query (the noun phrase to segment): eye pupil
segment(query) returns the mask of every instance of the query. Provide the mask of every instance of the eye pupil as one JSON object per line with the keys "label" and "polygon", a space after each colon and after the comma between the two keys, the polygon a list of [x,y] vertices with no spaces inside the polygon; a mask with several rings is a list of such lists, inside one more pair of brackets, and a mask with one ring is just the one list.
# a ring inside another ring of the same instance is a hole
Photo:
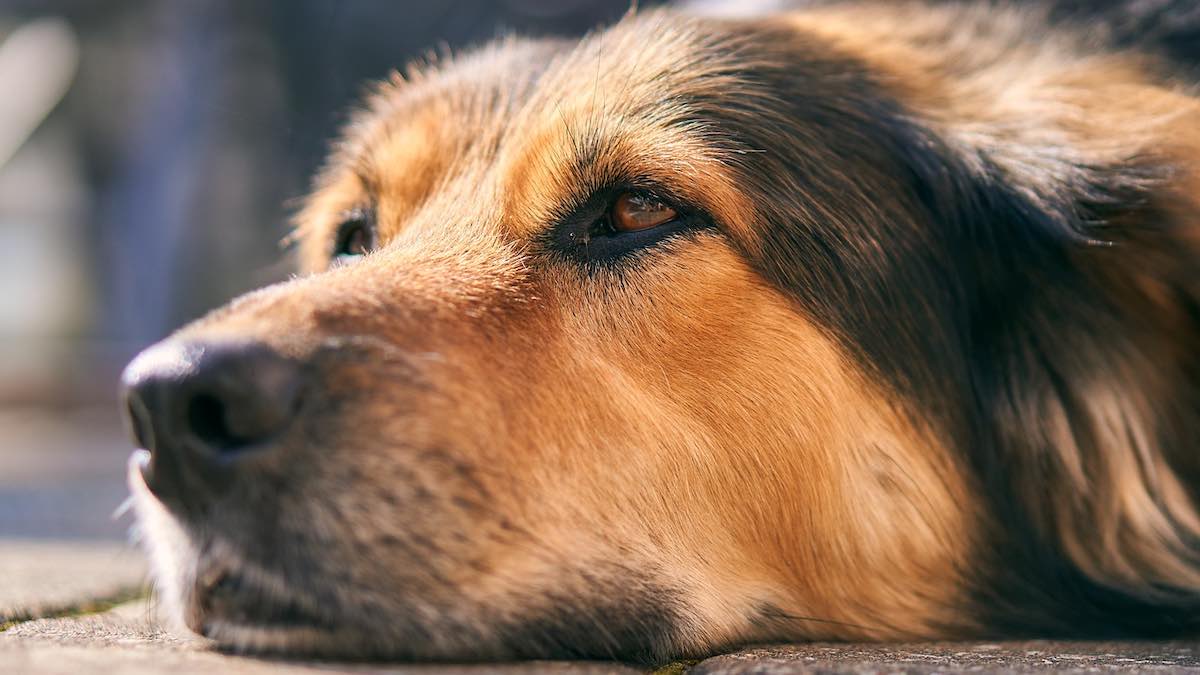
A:
{"label": "eye pupil", "polygon": [[362,226],[352,228],[347,237],[345,245],[345,253],[351,255],[364,255],[367,251],[367,241],[365,231]]}
{"label": "eye pupil", "polygon": [[613,204],[611,217],[613,229],[619,232],[631,232],[649,229],[669,222],[675,219],[678,215],[676,211],[653,196],[639,193],[627,192],[620,195]]}
{"label": "eye pupil", "polygon": [[334,257],[343,259],[360,257],[370,252],[374,246],[374,235],[369,216],[365,213],[359,212],[353,212],[345,217],[338,229],[334,250]]}

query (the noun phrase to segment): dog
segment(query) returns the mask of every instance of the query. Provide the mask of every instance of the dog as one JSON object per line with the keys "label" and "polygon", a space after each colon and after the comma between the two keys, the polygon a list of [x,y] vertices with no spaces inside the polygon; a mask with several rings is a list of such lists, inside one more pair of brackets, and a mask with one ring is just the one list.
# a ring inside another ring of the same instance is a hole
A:
{"label": "dog", "polygon": [[601,657],[654,663],[763,641],[1162,636],[1193,632],[1200,621],[1200,256],[1200,20],[1189,2],[1136,3],[818,3],[763,15],[731,17],[679,9],[641,10],[580,40],[509,38],[381,83],[350,122],[295,220],[302,275],[237,299],[140,354],[122,375],[135,445],[128,477],[162,599],[187,625],[228,650],[428,661]]}

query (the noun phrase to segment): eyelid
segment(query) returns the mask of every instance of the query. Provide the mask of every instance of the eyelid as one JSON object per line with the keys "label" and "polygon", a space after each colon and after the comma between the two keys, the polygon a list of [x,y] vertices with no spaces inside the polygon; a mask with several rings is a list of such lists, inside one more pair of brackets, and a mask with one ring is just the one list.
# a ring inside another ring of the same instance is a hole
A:
{"label": "eyelid", "polygon": [[370,207],[353,207],[339,212],[337,219],[339,226],[342,224],[352,220],[366,219],[371,211]]}

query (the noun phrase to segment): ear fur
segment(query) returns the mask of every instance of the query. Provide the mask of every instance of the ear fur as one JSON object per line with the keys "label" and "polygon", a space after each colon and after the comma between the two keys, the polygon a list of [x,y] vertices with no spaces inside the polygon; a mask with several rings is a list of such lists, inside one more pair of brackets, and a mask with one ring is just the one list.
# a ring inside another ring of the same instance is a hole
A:
{"label": "ear fur", "polygon": [[[971,452],[994,497],[999,539],[1008,543],[995,562],[1009,579],[1002,594],[1037,585],[1013,570],[1017,565],[1039,576],[1045,597],[1026,606],[1060,606],[1043,618],[1065,632],[1153,634],[1196,626],[1200,607],[1200,519],[1196,507],[1200,426],[1200,218],[1194,190],[1200,150],[1195,128],[1155,120],[1155,111],[1126,107],[1120,128],[1078,130],[1069,166],[1049,167],[1012,161],[1011,150],[985,141],[970,147],[971,193],[957,199],[967,210],[956,215],[970,231],[988,233],[973,250],[978,287],[970,310],[971,376],[977,414]],[[1096,152],[1090,146],[1131,140],[1121,151]],[[1200,122],[1195,100],[1177,99],[1192,110],[1180,119]],[[1008,617],[1015,627],[1037,625],[1027,614]],[[991,598],[993,606],[1005,607],[1005,599]]]}
{"label": "ear fur", "polygon": [[755,56],[732,100],[726,87],[709,114],[740,130],[743,148],[729,163],[755,195],[761,234],[744,250],[766,279],[787,292],[965,453],[978,480],[987,524],[974,608],[998,634],[1148,635],[1200,627],[1200,516],[1197,512],[1200,428],[1200,100],[1173,63],[1124,49],[1128,34],[1114,29],[1107,43],[1071,29],[1065,3],[1030,10],[992,3],[820,3],[785,22],[741,26],[750,36],[736,51]]}
{"label": "ear fur", "polygon": [[1160,205],[1167,183],[1128,178],[1139,169],[1117,165],[1092,177],[1110,181],[1088,192],[1066,191],[1057,213],[1025,203],[1009,189],[998,190],[1007,207],[993,210],[991,226],[1024,231],[1025,243],[992,260],[972,318],[974,392],[978,398],[975,458],[984,477],[1004,476],[996,489],[1004,538],[1028,528],[1034,539],[1025,543],[1024,562],[1050,583],[1066,580],[1064,605],[1112,604],[1123,609],[1107,618],[1111,630],[1128,620],[1130,630],[1166,628],[1150,623],[1185,624],[1200,605],[1200,524],[1195,505],[1195,444],[1200,435],[1197,352],[1200,342],[1194,269],[1199,259],[1189,239],[1196,226]]}
{"label": "ear fur", "polygon": [[[939,251],[921,263],[953,289],[905,286],[906,293],[947,299],[927,320],[908,319],[941,338],[944,356],[924,374],[907,365],[898,386],[943,420],[974,465],[993,525],[980,582],[980,604],[998,631],[1011,633],[1146,634],[1200,627],[1200,518],[1196,507],[1200,476],[1200,107],[1193,78],[1200,51],[1179,37],[1200,34],[1200,14],[1179,1],[1091,3],[1087,36],[1069,25],[1087,11],[1078,3],[1053,0],[1040,9],[959,5],[832,8],[798,16],[794,24],[870,67],[874,80],[907,111],[889,126],[909,135],[898,147],[915,222],[932,222]],[[878,306],[881,318],[866,334],[884,333],[912,364],[937,358],[905,351],[894,337],[908,329]],[[1118,16],[1157,28],[1141,32],[1157,42],[1134,42],[1138,31],[1111,18]],[[888,351],[877,349],[872,358],[887,369]]]}

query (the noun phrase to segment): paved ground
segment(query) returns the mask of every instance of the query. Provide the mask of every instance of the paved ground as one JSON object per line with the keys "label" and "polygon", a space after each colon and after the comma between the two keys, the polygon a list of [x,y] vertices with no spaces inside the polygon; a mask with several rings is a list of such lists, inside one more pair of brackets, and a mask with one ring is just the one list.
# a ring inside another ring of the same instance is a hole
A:
{"label": "paved ground", "polygon": [[[129,449],[110,409],[49,416],[41,413],[0,411],[0,673],[48,674],[91,672],[146,674],[164,672],[230,674],[339,672],[438,675],[503,672],[531,672],[543,674],[644,673],[648,669],[609,663],[535,663],[494,666],[427,666],[276,661],[228,655],[214,651],[207,641],[165,628],[145,590],[145,569],[141,556],[125,542],[129,523],[111,516],[124,498],[123,469]],[[665,664],[658,674],[777,673],[1121,672],[1200,673],[1200,639],[1187,643],[1070,643],[1054,642],[876,645],[799,645],[752,648],[697,662]]]}
{"label": "paved ground", "polygon": [[0,625],[74,612],[141,595],[146,577],[142,555],[121,544],[97,542],[61,542],[7,539],[0,543]]}
{"label": "paved ground", "polygon": [[1074,642],[1031,641],[1002,643],[936,643],[889,645],[845,645],[823,644],[774,646],[748,649],[733,654],[710,658],[690,669],[687,675],[803,673],[1029,673],[1052,672],[1076,673],[1119,672],[1200,673],[1200,643]]}

